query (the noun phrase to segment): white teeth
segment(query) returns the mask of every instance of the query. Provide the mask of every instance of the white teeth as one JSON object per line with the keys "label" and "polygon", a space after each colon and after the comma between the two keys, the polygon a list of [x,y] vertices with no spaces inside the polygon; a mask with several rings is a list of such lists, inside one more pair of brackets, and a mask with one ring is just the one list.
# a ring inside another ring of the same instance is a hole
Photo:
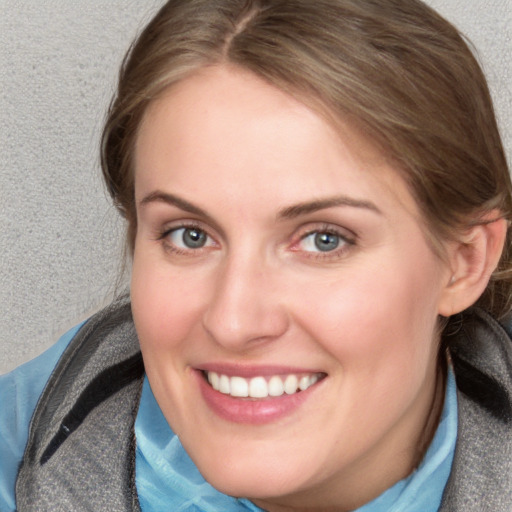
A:
{"label": "white teeth", "polygon": [[222,393],[226,394],[230,394],[230,379],[229,377],[225,375],[221,375],[219,381],[219,391]]}
{"label": "white teeth", "polygon": [[299,391],[305,391],[319,380],[319,375],[315,374],[298,376],[293,374],[287,375],[284,379],[280,376],[275,375],[267,379],[261,376],[255,377],[248,379],[237,376],[232,377],[214,372],[206,372],[208,381],[212,388],[224,394],[228,394],[234,397],[241,398],[249,397],[254,398],[278,397],[284,394],[291,395]]}
{"label": "white teeth", "polygon": [[214,389],[218,391],[219,389],[219,383],[220,379],[218,374],[214,372],[209,372],[208,375],[208,380],[213,388]]}
{"label": "white teeth", "polygon": [[249,385],[246,379],[240,377],[236,377],[231,377],[230,382],[230,387],[231,393],[230,391],[231,396],[236,397],[249,397]]}
{"label": "white teeth", "polygon": [[268,396],[269,392],[268,386],[266,380],[262,377],[255,377],[250,380],[249,389],[249,396],[255,398],[264,398]]}
{"label": "white teeth", "polygon": [[299,389],[303,391],[303,390],[307,389],[310,385],[310,377],[308,376],[302,376],[299,382]]}
{"label": "white teeth", "polygon": [[268,394],[273,397],[277,397],[283,395],[284,391],[284,387],[283,382],[281,378],[277,376],[272,376],[274,377],[271,377],[268,383]]}
{"label": "white teeth", "polygon": [[293,394],[297,391],[298,387],[298,380],[297,376],[293,375],[288,375],[285,380],[284,385],[284,390],[287,395]]}

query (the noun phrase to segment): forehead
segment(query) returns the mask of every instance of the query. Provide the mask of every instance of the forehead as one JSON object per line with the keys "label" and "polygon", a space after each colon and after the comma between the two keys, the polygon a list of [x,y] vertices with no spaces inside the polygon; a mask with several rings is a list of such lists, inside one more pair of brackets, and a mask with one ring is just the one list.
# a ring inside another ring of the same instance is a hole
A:
{"label": "forehead", "polygon": [[[415,211],[415,204],[403,181],[381,150],[353,126],[340,120],[335,124],[296,98],[265,82],[249,72],[238,69],[220,67],[204,69],[171,87],[164,95],[150,104],[143,118],[136,143],[135,160],[135,185],[138,198],[156,188],[166,187],[196,195],[208,190],[210,199],[217,193],[222,200],[243,197],[246,203],[261,198],[261,194],[271,198],[277,207],[290,202],[338,193],[377,196],[383,201],[399,202],[410,211]],[[220,184],[224,195],[219,193]]]}

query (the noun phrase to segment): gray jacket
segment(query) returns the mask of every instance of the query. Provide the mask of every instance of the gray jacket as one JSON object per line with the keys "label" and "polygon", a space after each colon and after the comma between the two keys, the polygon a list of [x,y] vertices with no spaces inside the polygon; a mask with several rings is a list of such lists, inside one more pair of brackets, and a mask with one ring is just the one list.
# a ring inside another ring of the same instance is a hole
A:
{"label": "gray jacket", "polygon": [[[93,316],[81,329],[64,353],[51,376],[37,406],[31,423],[28,442],[16,485],[18,512],[47,512],[93,511],[140,512],[135,485],[135,443],[134,428],[144,371],[129,304],[125,302],[110,307]],[[440,512],[512,512],[512,343],[505,329],[485,312],[475,308],[465,313],[458,319],[460,323],[448,340],[456,377],[458,392],[458,437],[452,470],[443,497]]]}

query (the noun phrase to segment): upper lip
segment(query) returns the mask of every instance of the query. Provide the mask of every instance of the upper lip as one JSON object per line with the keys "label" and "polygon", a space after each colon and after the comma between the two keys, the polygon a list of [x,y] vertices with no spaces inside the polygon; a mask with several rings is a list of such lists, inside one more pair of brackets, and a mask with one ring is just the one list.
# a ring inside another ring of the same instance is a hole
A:
{"label": "upper lip", "polygon": [[196,371],[213,372],[229,376],[237,376],[247,378],[262,376],[263,377],[277,375],[300,374],[314,374],[321,373],[326,374],[322,371],[317,369],[295,367],[282,365],[254,365],[227,363],[207,363],[195,367]]}

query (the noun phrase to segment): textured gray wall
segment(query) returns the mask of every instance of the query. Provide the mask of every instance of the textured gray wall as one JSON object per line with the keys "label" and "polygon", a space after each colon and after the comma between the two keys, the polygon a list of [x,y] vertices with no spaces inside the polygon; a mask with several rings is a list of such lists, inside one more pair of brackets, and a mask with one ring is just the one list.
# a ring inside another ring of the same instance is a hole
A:
{"label": "textured gray wall", "polygon": [[[109,299],[114,290],[120,265],[122,226],[107,199],[100,180],[97,152],[99,132],[121,57],[134,35],[162,0],[46,0],[31,2],[0,0],[0,340],[0,373],[38,354],[62,333]],[[430,4],[452,21],[474,42],[489,79],[510,162],[512,157],[512,0],[428,0]]]}

